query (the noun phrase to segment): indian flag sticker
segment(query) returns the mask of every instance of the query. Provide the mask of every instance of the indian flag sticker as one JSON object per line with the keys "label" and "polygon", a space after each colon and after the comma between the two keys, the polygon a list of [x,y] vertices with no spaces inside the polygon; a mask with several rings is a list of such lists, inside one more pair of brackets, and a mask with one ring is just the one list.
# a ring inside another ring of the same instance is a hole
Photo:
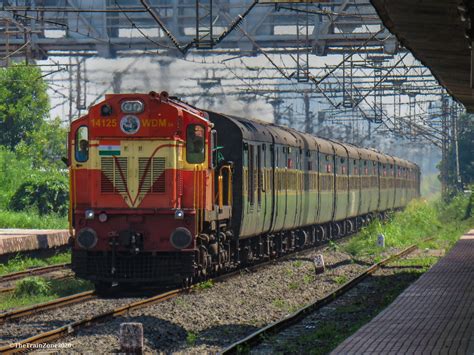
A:
{"label": "indian flag sticker", "polygon": [[99,155],[102,156],[117,156],[121,154],[121,150],[120,141],[101,141],[99,145]]}

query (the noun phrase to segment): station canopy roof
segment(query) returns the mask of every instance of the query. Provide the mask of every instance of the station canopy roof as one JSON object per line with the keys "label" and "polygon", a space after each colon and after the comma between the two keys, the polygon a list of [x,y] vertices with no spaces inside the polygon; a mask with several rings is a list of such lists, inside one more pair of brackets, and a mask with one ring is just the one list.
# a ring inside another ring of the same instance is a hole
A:
{"label": "station canopy roof", "polygon": [[468,111],[474,112],[474,91],[471,87],[471,51],[469,47],[469,40],[465,37],[467,27],[466,22],[461,22],[461,13],[458,7],[461,2],[457,0],[371,0],[384,24],[392,33],[396,35],[401,44],[412,52],[415,57],[431,70],[436,79],[447,89],[449,93],[465,106]]}

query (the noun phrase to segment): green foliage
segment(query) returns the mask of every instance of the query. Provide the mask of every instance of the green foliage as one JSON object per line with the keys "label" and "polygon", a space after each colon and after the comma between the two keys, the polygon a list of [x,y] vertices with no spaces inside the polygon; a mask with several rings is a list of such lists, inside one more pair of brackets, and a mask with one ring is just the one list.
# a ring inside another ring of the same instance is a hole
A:
{"label": "green foliage", "polygon": [[315,281],[315,277],[314,275],[310,275],[306,274],[303,276],[303,280],[304,284],[308,285],[309,284]]}
{"label": "green foliage", "polygon": [[299,288],[299,283],[295,281],[296,282],[290,282],[288,286],[289,289],[291,290],[295,290]]}
{"label": "green foliage", "polygon": [[0,147],[0,208],[5,208],[8,204],[12,196],[21,184],[29,175],[34,174],[31,170],[31,163],[29,159],[18,159],[15,153],[10,151],[4,147]]}
{"label": "green foliage", "polygon": [[49,282],[43,278],[35,276],[29,276],[31,277],[26,277],[17,282],[15,288],[15,296],[18,297],[30,296],[39,295],[47,295],[51,289]]}
{"label": "green foliage", "polygon": [[34,66],[26,66],[23,64],[17,64],[9,67],[0,69],[0,144],[5,146],[12,150],[25,138],[34,131],[39,129],[47,116],[49,111],[49,99],[47,93],[47,86],[42,78],[42,74],[39,68]]}
{"label": "green foliage", "polygon": [[440,221],[444,223],[448,223],[454,221],[464,220],[470,217],[472,212],[469,208],[472,194],[470,195],[459,194],[455,196],[448,202],[440,200],[441,201],[437,201],[437,208],[440,212]]}
{"label": "green foliage", "polygon": [[328,249],[334,252],[338,251],[339,249],[339,245],[333,241],[331,240],[330,240],[328,245]]}
{"label": "green foliage", "polygon": [[186,336],[186,342],[189,347],[190,345],[190,347],[195,345],[197,340],[197,334],[193,332],[188,332]]}
{"label": "green foliage", "polygon": [[0,210],[0,228],[15,228],[38,229],[66,229],[68,226],[68,222],[67,217],[54,214],[50,214],[41,216],[35,211],[27,211],[19,212],[4,210]]}
{"label": "green foliage", "polygon": [[347,276],[342,275],[334,277],[334,281],[339,285],[343,285],[344,284],[348,281],[348,278],[346,277]]}
{"label": "green foliage", "polygon": [[63,252],[55,255],[48,258],[31,258],[20,255],[17,255],[6,263],[0,264],[0,275],[4,275],[10,273],[21,271],[36,267],[40,267],[57,264],[67,263],[71,263],[71,255],[69,252]]}
{"label": "green foliage", "polygon": [[[460,173],[463,184],[468,185],[474,183],[474,115],[468,114],[460,115],[458,122],[458,139],[459,161]],[[454,187],[458,185],[456,173],[455,146],[451,145],[448,150],[447,158],[448,156],[447,162],[441,162],[438,166],[440,170],[446,169],[447,173],[447,179],[448,185],[452,188],[448,195],[452,195],[456,193],[456,189]]]}
{"label": "green foliage", "polygon": [[406,247],[412,244],[419,244],[424,239],[432,237],[436,237],[437,246],[441,243],[444,247],[448,247],[454,243],[457,239],[473,222],[469,219],[465,219],[466,211],[469,204],[469,197],[460,195],[449,204],[440,201],[428,202],[424,200],[417,200],[411,201],[404,211],[397,213],[393,216],[392,220],[384,224],[378,220],[374,220],[371,224],[364,228],[344,246],[345,251],[354,256],[371,256],[375,261],[381,260],[383,251],[378,248],[376,243],[378,234],[385,234],[386,248],[401,248]]}
{"label": "green foliage", "polygon": [[[0,310],[4,310],[26,306],[40,303],[50,301],[57,298],[66,296],[85,291],[92,290],[93,286],[90,282],[74,278],[69,279],[51,280],[45,281],[48,286],[47,290],[41,286],[35,281],[30,284],[33,284],[32,288],[38,291],[42,289],[41,294],[29,294],[28,292],[20,293],[20,291],[10,294],[6,294],[0,295]],[[24,287],[28,289],[27,285],[22,287]]]}
{"label": "green foliage", "polygon": [[68,209],[68,181],[66,177],[59,173],[51,173],[47,175],[34,176],[21,184],[12,197],[9,204],[9,208],[14,211],[22,211],[30,209],[36,209],[40,215],[54,213],[64,217],[67,213]]}
{"label": "green foliage", "polygon": [[201,282],[196,285],[197,289],[202,290],[212,288],[214,286],[214,282],[210,279],[211,280],[208,280]]}
{"label": "green foliage", "polygon": [[38,129],[28,133],[24,140],[17,145],[16,150],[18,157],[29,159],[32,163],[33,168],[38,169],[49,169],[53,168],[58,169],[62,169],[66,167],[60,158],[67,156],[66,142],[67,136],[67,129],[62,124],[58,116],[57,118],[51,121],[45,121]]}
{"label": "green foliage", "polygon": [[300,268],[303,264],[302,260],[297,260],[293,262],[293,266],[296,268]]}

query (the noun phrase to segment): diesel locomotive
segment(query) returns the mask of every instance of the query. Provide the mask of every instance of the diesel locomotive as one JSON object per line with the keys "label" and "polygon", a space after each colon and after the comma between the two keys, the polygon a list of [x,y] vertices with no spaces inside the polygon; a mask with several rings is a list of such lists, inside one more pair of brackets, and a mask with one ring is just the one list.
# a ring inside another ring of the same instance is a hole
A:
{"label": "diesel locomotive", "polygon": [[375,217],[403,207],[420,193],[420,168],[414,163],[372,150],[318,137],[266,122],[198,109],[166,94],[152,92],[148,94],[120,94],[106,95],[105,100],[91,107],[86,115],[72,122],[69,135],[70,189],[70,222],[72,250],[72,268],[79,277],[90,280],[100,289],[108,288],[112,283],[172,285],[199,279],[259,260],[272,258],[334,238],[356,232],[362,224]]}

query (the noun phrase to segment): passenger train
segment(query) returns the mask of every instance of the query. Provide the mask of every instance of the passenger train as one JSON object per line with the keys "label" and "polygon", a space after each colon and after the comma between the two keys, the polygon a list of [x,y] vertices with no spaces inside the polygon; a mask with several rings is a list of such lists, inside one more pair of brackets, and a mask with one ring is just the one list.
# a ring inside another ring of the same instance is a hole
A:
{"label": "passenger train", "polygon": [[72,122],[69,135],[70,191],[70,223],[72,238],[72,268],[79,277],[90,280],[100,289],[106,289],[114,283],[174,285],[201,279],[253,262],[272,258],[354,232],[371,219],[401,208],[420,194],[420,169],[416,164],[390,155],[340,142],[321,138],[267,122],[199,109],[161,92],[145,94],[114,94],[92,107],[86,115]]}

